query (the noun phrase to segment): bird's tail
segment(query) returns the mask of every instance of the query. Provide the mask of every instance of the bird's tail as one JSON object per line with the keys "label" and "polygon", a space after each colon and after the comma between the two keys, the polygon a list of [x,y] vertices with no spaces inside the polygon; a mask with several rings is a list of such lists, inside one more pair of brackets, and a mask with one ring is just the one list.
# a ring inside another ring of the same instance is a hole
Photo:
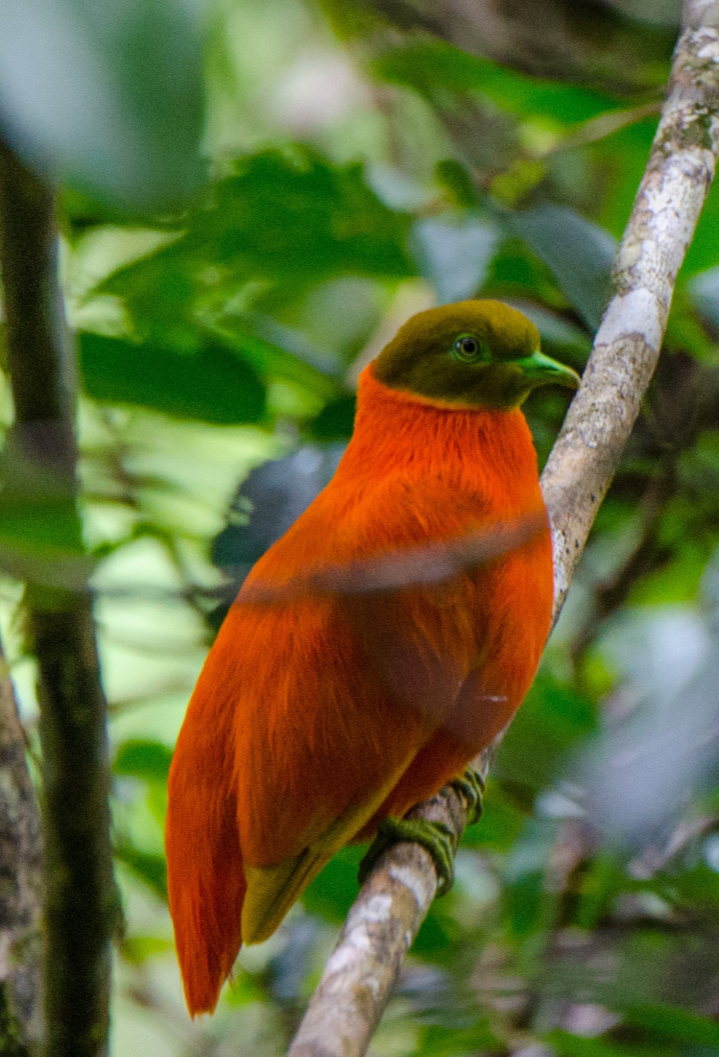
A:
{"label": "bird's tail", "polygon": [[235,796],[230,762],[227,758],[226,732],[216,713],[208,723],[200,700],[193,700],[179,737],[169,776],[166,840],[169,900],[187,1005],[191,1015],[214,1011],[223,982],[229,975],[241,945],[241,913],[246,888],[236,822]]}

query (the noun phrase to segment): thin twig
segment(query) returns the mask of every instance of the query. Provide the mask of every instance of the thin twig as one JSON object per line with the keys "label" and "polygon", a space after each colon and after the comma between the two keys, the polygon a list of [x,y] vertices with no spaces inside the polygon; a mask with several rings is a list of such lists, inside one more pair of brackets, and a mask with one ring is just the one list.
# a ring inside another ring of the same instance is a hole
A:
{"label": "thin twig", "polygon": [[[542,476],[542,488],[553,526],[555,577],[554,620],[558,616],[599,506],[613,478],[658,359],[676,278],[713,177],[719,142],[719,0],[685,0],[682,34],[676,47],[667,98],[647,166],[618,255],[614,273],[616,292],[604,315],[583,380]],[[399,844],[383,855],[360,892],[290,1050],[289,1057],[360,1057],[364,1054],[395,983],[403,959],[434,897],[437,881],[430,857],[415,845]],[[430,818],[452,794],[447,789],[412,812]],[[458,840],[467,819],[461,804],[450,821]],[[486,771],[489,753],[477,762]]]}
{"label": "thin twig", "polygon": [[657,99],[626,109],[608,111],[586,121],[580,126],[548,146],[545,150],[536,151],[536,156],[543,158],[566,151],[573,150],[599,141],[630,125],[649,117],[658,116],[661,111],[661,101]]}
{"label": "thin twig", "polygon": [[[90,600],[86,589],[76,590],[29,581],[25,598],[30,645],[38,664],[42,760],[45,873],[44,896],[44,992],[47,1056],[54,1057],[99,1057],[106,1053],[109,1018],[110,938],[116,912],[109,837],[108,772],[105,699],[101,685]],[[51,481],[56,523],[69,553],[82,557],[81,528],[77,505],[77,463],[71,369],[64,350],[65,336],[56,266],[56,234],[53,195],[0,140],[0,266],[2,270],[6,350],[16,418],[5,448],[27,469],[26,481]]]}
{"label": "thin twig", "polygon": [[333,566],[292,578],[283,586],[260,580],[254,580],[244,587],[235,604],[267,606],[310,598],[376,594],[421,586],[435,585],[452,579],[464,571],[481,566],[529,542],[547,529],[547,520],[543,510],[452,539],[390,551],[379,556]]}

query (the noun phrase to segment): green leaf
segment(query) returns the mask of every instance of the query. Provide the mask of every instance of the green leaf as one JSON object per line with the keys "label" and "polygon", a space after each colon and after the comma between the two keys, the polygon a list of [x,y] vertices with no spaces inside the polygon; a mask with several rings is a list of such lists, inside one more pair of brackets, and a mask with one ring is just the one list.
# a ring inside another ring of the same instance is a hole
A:
{"label": "green leaf", "polygon": [[713,183],[701,212],[694,236],[689,246],[680,274],[680,278],[685,279],[705,270],[719,265],[719,247],[717,237],[717,231],[719,224],[719,184]]}
{"label": "green leaf", "polygon": [[296,384],[326,398],[333,397],[337,391],[337,382],[326,373],[275,341],[269,340],[250,331],[254,320],[240,317],[236,320],[230,319],[223,322],[216,332],[220,334],[230,347],[238,352],[243,360],[252,365],[261,376],[281,378]]}
{"label": "green leaf", "polygon": [[415,956],[422,956],[430,959],[439,957],[447,952],[452,938],[451,934],[456,932],[456,925],[442,909],[441,904],[433,903],[428,913],[421,925],[412,947],[412,951]]}
{"label": "green leaf", "polygon": [[[715,338],[719,330],[719,265],[695,275],[686,286],[675,294],[674,303],[678,300],[684,311],[681,316],[688,317],[693,328],[683,326],[678,337],[683,340],[678,345],[709,366],[715,366],[719,352]],[[675,329],[676,306],[673,302],[669,320],[667,338],[671,337]],[[697,317],[699,315],[707,322],[714,339],[710,338]],[[689,329],[689,341],[685,340],[687,335]]]}
{"label": "green leaf", "polygon": [[589,147],[587,153],[593,163],[589,172],[600,178],[604,193],[599,201],[592,201],[592,207],[597,208],[596,220],[617,239],[621,238],[630,215],[639,185],[644,172],[659,118],[652,116],[625,126]]}
{"label": "green leaf", "polygon": [[347,439],[352,436],[356,407],[356,398],[354,394],[343,394],[328,403],[309,425],[308,432],[312,439],[324,442]]}
{"label": "green leaf", "polygon": [[53,482],[47,474],[48,490],[42,498],[35,493],[14,493],[6,492],[0,496],[0,544],[16,548],[29,554],[35,552],[39,555],[54,556],[84,555],[80,522],[72,498],[61,493],[51,491]]}
{"label": "green leaf", "polygon": [[515,842],[505,865],[502,891],[503,907],[507,928],[514,937],[525,938],[549,925],[555,896],[547,891],[544,874],[556,835],[556,825],[551,821],[528,819]]}
{"label": "green leaf", "polygon": [[494,781],[491,774],[488,789],[485,795],[482,816],[479,824],[465,829],[461,843],[466,846],[481,846],[486,849],[506,851],[520,834],[526,817],[508,797],[502,783]]}
{"label": "green leaf", "polygon": [[358,893],[358,884],[357,880],[359,864],[366,850],[366,845],[360,846],[344,847],[336,854],[307,888],[302,896],[302,901],[306,909],[315,914],[319,914],[333,922],[340,922],[344,920]]}
{"label": "green leaf", "polygon": [[566,296],[590,329],[597,330],[611,292],[611,270],[617,246],[612,236],[602,229],[566,207],[547,204],[531,210],[511,214],[508,221],[510,229],[521,237],[534,252],[550,267]]}
{"label": "green leaf", "polygon": [[3,115],[11,141],[23,154],[88,189],[101,198],[114,200],[136,209],[156,209],[181,204],[198,181],[202,170],[199,147],[203,118],[201,11],[199,5],[171,0],[115,0],[111,3],[89,3],[85,0],[9,0],[4,4],[0,48],[0,93],[3,99]]}
{"label": "green leaf", "polygon": [[494,777],[505,781],[528,786],[535,792],[551,785],[560,775],[569,751],[596,728],[595,712],[590,702],[577,694],[569,687],[544,673],[540,673],[506,735],[494,769]]}
{"label": "green leaf", "polygon": [[500,236],[495,224],[481,221],[471,215],[454,219],[430,218],[418,221],[413,230],[413,247],[422,272],[436,287],[439,304],[445,304],[474,297],[483,282]]}
{"label": "green leaf", "polygon": [[474,1054],[485,1052],[500,1052],[501,1044],[492,1032],[488,1018],[483,1016],[469,1025],[459,1025],[452,1028],[436,1024],[432,1024],[421,1027],[417,1049],[414,1052],[416,1057],[457,1057],[457,1055]]}
{"label": "green leaf", "polygon": [[340,274],[373,275],[405,277],[415,274],[403,246],[409,228],[409,217],[384,205],[364,181],[360,165],[333,167],[308,150],[299,147],[284,153],[266,151],[240,161],[234,174],[214,187],[212,207],[196,215],[189,239],[192,247],[221,267],[229,267],[234,274],[302,280]]}
{"label": "green leaf", "polygon": [[82,382],[87,394],[102,402],[138,405],[179,417],[218,424],[236,424],[260,421],[266,405],[264,386],[251,366],[218,341],[207,337],[196,352],[184,352],[152,343],[137,344],[129,341],[86,332],[79,336],[79,363]]}
{"label": "green leaf", "polygon": [[627,1044],[619,1043],[605,1037],[591,1038],[580,1037],[561,1030],[555,1030],[548,1033],[545,1037],[546,1042],[552,1047],[552,1052],[562,1057],[677,1057],[676,1047],[671,1049],[658,1046],[654,1043],[638,1043],[634,1040]]}
{"label": "green leaf", "polygon": [[631,1007],[623,1011],[625,1022],[645,1029],[650,1034],[672,1039],[679,1043],[710,1046],[719,1054],[719,1025],[707,1017],[700,1016],[688,1010],[666,1005],[653,1005],[641,1007]]}
{"label": "green leaf", "polygon": [[131,964],[139,966],[153,957],[169,955],[174,951],[174,945],[171,940],[149,935],[124,936],[121,943],[120,948],[123,959]]}
{"label": "green leaf", "polygon": [[113,850],[117,860],[125,865],[131,872],[160,898],[165,901],[167,900],[167,868],[166,861],[163,855],[141,851],[128,843],[123,842]]}
{"label": "green leaf", "polygon": [[152,255],[116,271],[99,289],[124,297],[133,315],[152,319],[160,309],[169,319],[213,292],[235,297],[241,283],[258,280],[297,283],[303,286],[340,274],[404,278],[416,274],[404,247],[409,231],[410,217],[385,206],[365,183],[360,166],[334,167],[312,153],[299,147],[285,152],[265,151],[238,161],[234,174],[211,186],[206,202],[189,216],[179,239]]}
{"label": "green leaf", "polygon": [[697,298],[688,297],[687,286],[681,286],[674,293],[664,341],[665,348],[670,351],[687,353],[708,367],[716,366],[719,362],[719,349],[715,341],[703,326],[696,308],[699,307],[708,318],[711,324],[713,312],[711,306],[707,312],[707,303],[696,305]]}
{"label": "green leaf", "polygon": [[531,304],[538,301],[551,308],[566,310],[567,300],[562,293],[550,268],[530,249],[522,238],[511,236],[503,242],[491,263],[487,280],[482,292],[483,297],[494,297],[501,300],[524,300]]}
{"label": "green leaf", "polygon": [[52,437],[43,423],[23,427],[23,443],[18,443],[13,430],[8,433],[4,450],[0,455],[0,567],[16,579],[31,581],[36,584],[71,589],[83,589],[93,563],[86,552],[82,535],[82,526],[71,486],[63,476],[55,473],[52,465],[43,468],[25,456],[24,446],[27,441],[47,444]]}
{"label": "green leaf", "polygon": [[456,159],[448,158],[439,162],[435,168],[435,179],[456,208],[472,210],[480,204],[481,200],[480,192],[467,168]]}
{"label": "green leaf", "polygon": [[192,346],[198,325],[223,337],[266,377],[278,375],[329,398],[336,393],[336,381],[330,377],[341,368],[334,357],[317,355],[300,332],[292,333],[268,315],[267,304],[282,305],[303,298],[309,288],[344,277],[396,279],[414,276],[417,272],[405,249],[412,217],[386,207],[364,181],[360,166],[335,167],[308,151],[298,148],[284,152],[265,151],[238,162],[235,173],[208,189],[206,202],[192,212],[174,240],[153,253],[118,269],[100,284],[96,292],[121,297],[131,320],[134,333],[159,345]]}
{"label": "green leaf", "polygon": [[503,887],[503,897],[507,929],[514,938],[525,939],[541,929],[545,921],[545,905],[547,900],[543,875],[538,871],[526,874]]}
{"label": "green leaf", "polygon": [[402,46],[384,53],[373,65],[374,72],[385,80],[411,87],[430,98],[435,96],[437,88],[457,92],[480,92],[501,108],[524,118],[539,117],[550,119],[553,123],[576,124],[623,105],[621,101],[611,96],[582,87],[531,77],[503,67],[487,59],[478,57],[442,41],[422,42]]}
{"label": "green leaf", "polygon": [[113,772],[118,775],[135,777],[150,781],[166,782],[172,757],[172,750],[161,742],[136,739],[129,739],[121,744],[118,749],[113,764]]}

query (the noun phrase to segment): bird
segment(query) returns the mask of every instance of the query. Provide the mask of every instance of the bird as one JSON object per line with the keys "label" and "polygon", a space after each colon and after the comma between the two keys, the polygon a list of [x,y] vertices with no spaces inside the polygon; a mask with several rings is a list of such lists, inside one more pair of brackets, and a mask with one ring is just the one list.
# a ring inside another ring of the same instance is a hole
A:
{"label": "bird", "polygon": [[[166,837],[169,903],[189,1014],[213,1012],[242,944],[259,943],[273,933],[303,890],[341,846],[370,837],[452,780],[460,780],[469,762],[507,726],[530,687],[550,628],[553,594],[552,550],[548,518],[540,492],[536,452],[521,405],[533,388],[551,382],[577,389],[579,375],[541,352],[539,330],[522,312],[499,301],[474,299],[429,309],[410,318],[360,376],[353,435],[331,481],[289,529],[259,560],[246,579],[207,657],[181,727],[169,774]],[[523,521],[535,526],[520,544],[491,559],[442,572],[443,556],[477,533],[487,538]],[[403,580],[407,554],[414,573]]]}

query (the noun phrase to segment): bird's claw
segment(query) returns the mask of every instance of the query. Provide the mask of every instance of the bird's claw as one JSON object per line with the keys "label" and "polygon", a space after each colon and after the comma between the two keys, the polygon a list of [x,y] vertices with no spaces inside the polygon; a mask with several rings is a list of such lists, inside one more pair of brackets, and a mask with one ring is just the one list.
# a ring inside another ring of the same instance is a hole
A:
{"label": "bird's claw", "polygon": [[[433,859],[438,880],[437,895],[443,895],[451,889],[454,878],[454,860],[457,838],[451,829],[443,823],[411,818],[400,819],[390,816],[379,823],[376,837],[361,862],[358,877],[360,885],[364,883],[379,859],[389,848],[398,843],[405,842],[415,843],[425,848]],[[467,824],[472,825],[479,821],[482,812],[485,783],[483,776],[472,767],[467,767],[463,775],[459,776],[450,783],[465,802],[467,810]]]}
{"label": "bird's claw", "polygon": [[467,825],[473,825],[480,821],[483,809],[483,796],[486,786],[484,777],[472,767],[468,766],[463,775],[457,777],[450,784],[465,802],[467,810]]}
{"label": "bird's claw", "polygon": [[379,823],[377,835],[361,862],[359,868],[359,884],[363,884],[382,854],[395,844],[403,842],[415,843],[424,847],[433,859],[438,881],[437,894],[442,895],[449,891],[452,886],[454,878],[454,859],[456,838],[448,826],[440,822],[433,822],[422,819],[401,819],[389,817]]}

